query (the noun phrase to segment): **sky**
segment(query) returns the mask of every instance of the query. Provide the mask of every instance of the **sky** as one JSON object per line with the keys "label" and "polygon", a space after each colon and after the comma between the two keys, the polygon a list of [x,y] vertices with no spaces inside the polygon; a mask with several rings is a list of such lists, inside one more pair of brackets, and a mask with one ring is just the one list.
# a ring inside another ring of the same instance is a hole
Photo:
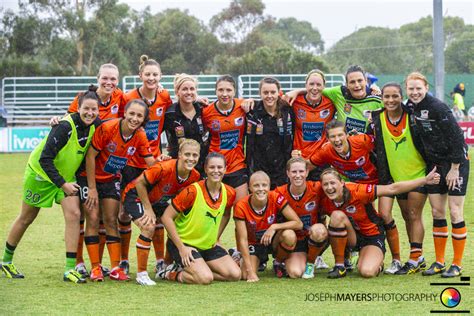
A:
{"label": "sky", "polygon": [[[433,0],[358,0],[263,0],[265,7],[264,15],[270,15],[277,18],[291,17],[310,22],[321,34],[327,49],[342,38],[363,27],[370,26],[397,28],[404,24],[414,22],[433,13]],[[148,4],[153,14],[169,8],[187,9],[193,15],[207,24],[211,17],[230,5],[231,0],[119,0],[119,2],[126,3],[135,10],[143,10]],[[474,24],[474,0],[443,0],[443,11],[445,16],[457,16],[463,18],[466,24]],[[0,0],[0,7],[9,8],[17,8],[17,0]]]}

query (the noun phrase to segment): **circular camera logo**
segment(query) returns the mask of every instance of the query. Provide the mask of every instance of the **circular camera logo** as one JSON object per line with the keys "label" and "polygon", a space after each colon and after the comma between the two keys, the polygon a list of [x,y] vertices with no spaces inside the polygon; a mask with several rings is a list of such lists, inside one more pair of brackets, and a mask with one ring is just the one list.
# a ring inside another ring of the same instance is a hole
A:
{"label": "circular camera logo", "polygon": [[460,292],[456,289],[451,287],[445,289],[441,292],[440,297],[441,302],[445,307],[452,308],[458,306],[461,300],[461,296]]}

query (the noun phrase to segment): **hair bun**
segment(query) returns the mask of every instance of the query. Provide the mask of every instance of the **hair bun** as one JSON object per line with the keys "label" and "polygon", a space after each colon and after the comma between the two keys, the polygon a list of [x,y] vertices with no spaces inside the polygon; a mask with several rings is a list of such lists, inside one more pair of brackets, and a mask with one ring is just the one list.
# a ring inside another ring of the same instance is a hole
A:
{"label": "hair bun", "polygon": [[142,55],[141,54],[140,60],[140,64],[144,63],[149,60],[149,59],[148,55],[144,55],[146,54]]}
{"label": "hair bun", "polygon": [[92,84],[90,86],[89,84],[88,91],[96,93],[98,89],[98,87]]}

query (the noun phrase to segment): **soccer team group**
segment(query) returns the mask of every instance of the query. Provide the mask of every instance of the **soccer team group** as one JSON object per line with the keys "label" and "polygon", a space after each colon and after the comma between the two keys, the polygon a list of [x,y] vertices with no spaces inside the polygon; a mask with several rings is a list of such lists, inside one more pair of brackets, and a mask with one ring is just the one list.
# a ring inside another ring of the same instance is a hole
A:
{"label": "soccer team group", "polygon": [[[8,278],[25,278],[13,262],[14,252],[26,230],[44,207],[61,204],[65,221],[66,264],[63,279],[70,282],[103,281],[105,277],[119,281],[129,280],[129,254],[132,220],[141,232],[136,240],[137,284],[156,285],[147,272],[150,248],[154,248],[156,278],[185,283],[208,284],[214,281],[259,281],[258,272],[264,270],[271,254],[276,277],[313,278],[317,268],[328,268],[321,255],[330,246],[336,263],[326,275],[330,278],[342,278],[355,267],[362,277],[375,277],[382,272],[398,275],[418,273],[448,277],[459,277],[467,233],[462,211],[470,171],[467,149],[462,132],[448,106],[430,94],[427,79],[417,71],[408,75],[404,83],[407,94],[405,103],[401,85],[393,82],[382,87],[368,86],[365,71],[359,66],[348,67],[345,85],[325,89],[325,76],[320,70],[308,72],[304,89],[282,93],[279,81],[271,77],[262,79],[259,86],[260,100],[235,98],[236,86],[232,76],[224,75],[216,81],[216,102],[211,102],[197,95],[198,81],[188,74],[177,74],[174,80],[175,103],[160,85],[161,71],[159,63],[143,55],[139,67],[140,87],[124,93],[118,88],[119,72],[114,64],[101,65],[98,75],[98,85],[78,94],[64,117],[51,119],[52,131],[30,155],[25,171],[22,208],[7,237],[1,268]],[[429,268],[423,255],[424,228],[422,212],[427,198],[432,209],[435,256]],[[398,227],[391,215],[395,198],[400,206],[410,244],[409,259],[402,265]],[[227,251],[219,241],[232,216],[235,223],[235,245]],[[445,253],[449,235],[447,209],[450,215],[453,258],[447,263]],[[392,264],[384,271],[385,242],[391,252]],[[105,247],[110,255],[110,270],[101,264]],[[161,133],[166,133],[168,144],[166,151],[161,148]],[[90,270],[84,264],[83,245],[89,254]]]}

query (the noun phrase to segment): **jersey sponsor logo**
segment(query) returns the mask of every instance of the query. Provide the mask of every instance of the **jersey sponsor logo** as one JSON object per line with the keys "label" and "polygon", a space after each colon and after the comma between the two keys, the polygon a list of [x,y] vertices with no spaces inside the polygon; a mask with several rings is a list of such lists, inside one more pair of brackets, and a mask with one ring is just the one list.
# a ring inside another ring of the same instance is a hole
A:
{"label": "jersey sponsor logo", "polygon": [[263,135],[263,133],[264,127],[262,123],[258,123],[256,129],[256,135]]}
{"label": "jersey sponsor logo", "polygon": [[360,167],[364,165],[366,162],[366,160],[364,156],[363,156],[359,158],[355,161],[355,164]]}
{"label": "jersey sponsor logo", "polygon": [[322,122],[303,122],[302,126],[303,132],[303,141],[306,141],[313,142],[321,140],[323,132],[324,127],[324,123]]}
{"label": "jersey sponsor logo", "polygon": [[130,156],[134,155],[136,151],[136,147],[131,146],[131,148],[130,146],[127,150],[127,155],[131,155]]}
{"label": "jersey sponsor logo", "polygon": [[323,119],[327,118],[330,114],[330,110],[328,109],[324,109],[326,110],[322,110],[320,113],[320,117]]}
{"label": "jersey sponsor logo", "polygon": [[370,184],[366,186],[366,191],[367,193],[371,193],[373,190],[373,186],[374,185]]}
{"label": "jersey sponsor logo", "polygon": [[352,214],[356,212],[356,207],[353,205],[348,205],[350,206],[346,207],[346,212]]}
{"label": "jersey sponsor logo", "polygon": [[284,199],[284,196],[280,194],[277,198],[277,204],[280,205],[281,205]]}
{"label": "jersey sponsor logo", "polygon": [[223,150],[230,150],[236,148],[238,144],[239,136],[239,130],[230,130],[232,131],[228,131],[219,133],[220,139],[220,149]]}
{"label": "jersey sponsor logo", "polygon": [[316,205],[316,202],[315,201],[311,201],[305,204],[305,210],[309,212],[310,212],[315,209]]}
{"label": "jersey sponsor logo", "polygon": [[111,108],[111,113],[113,114],[117,114],[118,112],[119,106],[116,104],[114,104]]}
{"label": "jersey sponsor logo", "polygon": [[164,193],[168,193],[170,190],[172,186],[170,183],[168,183],[164,185],[162,189],[162,190]]}
{"label": "jersey sponsor logo", "polygon": [[398,149],[398,146],[403,143],[407,141],[407,139],[408,138],[404,137],[399,141],[397,142],[395,139],[391,138],[395,145],[395,151],[399,150]]}
{"label": "jersey sponsor logo", "polygon": [[159,107],[161,108],[157,108],[156,111],[156,115],[158,116],[162,116],[163,112],[163,108]]}
{"label": "jersey sponsor logo", "polygon": [[117,145],[117,143],[112,141],[108,143],[106,147],[107,150],[112,153],[116,151]]}
{"label": "jersey sponsor logo", "polygon": [[346,114],[350,114],[352,110],[352,105],[348,104],[347,102],[344,106],[344,111]]}
{"label": "jersey sponsor logo", "polygon": [[178,138],[181,138],[185,136],[185,134],[184,127],[182,126],[176,126],[175,129],[175,133]]}
{"label": "jersey sponsor logo", "polygon": [[123,169],[126,165],[128,159],[124,157],[120,157],[112,155],[110,155],[106,162],[104,167],[103,170],[108,173],[111,174],[119,174]]}
{"label": "jersey sponsor logo", "polygon": [[354,130],[360,133],[364,133],[365,131],[366,122],[365,121],[353,118],[347,117],[346,120],[346,131],[349,132],[353,131]]}
{"label": "jersey sponsor logo", "polygon": [[220,121],[216,120],[213,120],[211,123],[211,129],[214,131],[219,131],[220,129]]}
{"label": "jersey sponsor logo", "polygon": [[199,117],[198,118],[197,116],[196,121],[199,125],[202,125],[202,119]]}
{"label": "jersey sponsor logo", "polygon": [[309,215],[304,215],[299,217],[303,224],[303,228],[305,229],[309,229],[311,226],[311,215],[307,214]]}
{"label": "jersey sponsor logo", "polygon": [[428,119],[429,115],[429,110],[422,110],[420,111],[421,115],[421,118],[424,119]]}
{"label": "jersey sponsor logo", "polygon": [[237,126],[242,126],[244,123],[244,119],[243,117],[239,117],[234,119],[234,124]]}
{"label": "jersey sponsor logo", "polygon": [[369,178],[365,171],[361,168],[357,168],[359,169],[349,170],[344,170],[345,175],[349,178],[350,181],[356,182],[357,180],[361,180]]}
{"label": "jersey sponsor logo", "polygon": [[275,220],[275,215],[272,214],[271,216],[267,217],[267,220],[268,224],[273,224]]}
{"label": "jersey sponsor logo", "polygon": [[145,126],[145,130],[147,138],[150,141],[157,140],[158,138],[159,128],[160,120],[152,120],[154,121],[149,121]]}
{"label": "jersey sponsor logo", "polygon": [[297,117],[300,119],[305,119],[306,117],[306,113],[304,109],[298,109],[297,112]]}

